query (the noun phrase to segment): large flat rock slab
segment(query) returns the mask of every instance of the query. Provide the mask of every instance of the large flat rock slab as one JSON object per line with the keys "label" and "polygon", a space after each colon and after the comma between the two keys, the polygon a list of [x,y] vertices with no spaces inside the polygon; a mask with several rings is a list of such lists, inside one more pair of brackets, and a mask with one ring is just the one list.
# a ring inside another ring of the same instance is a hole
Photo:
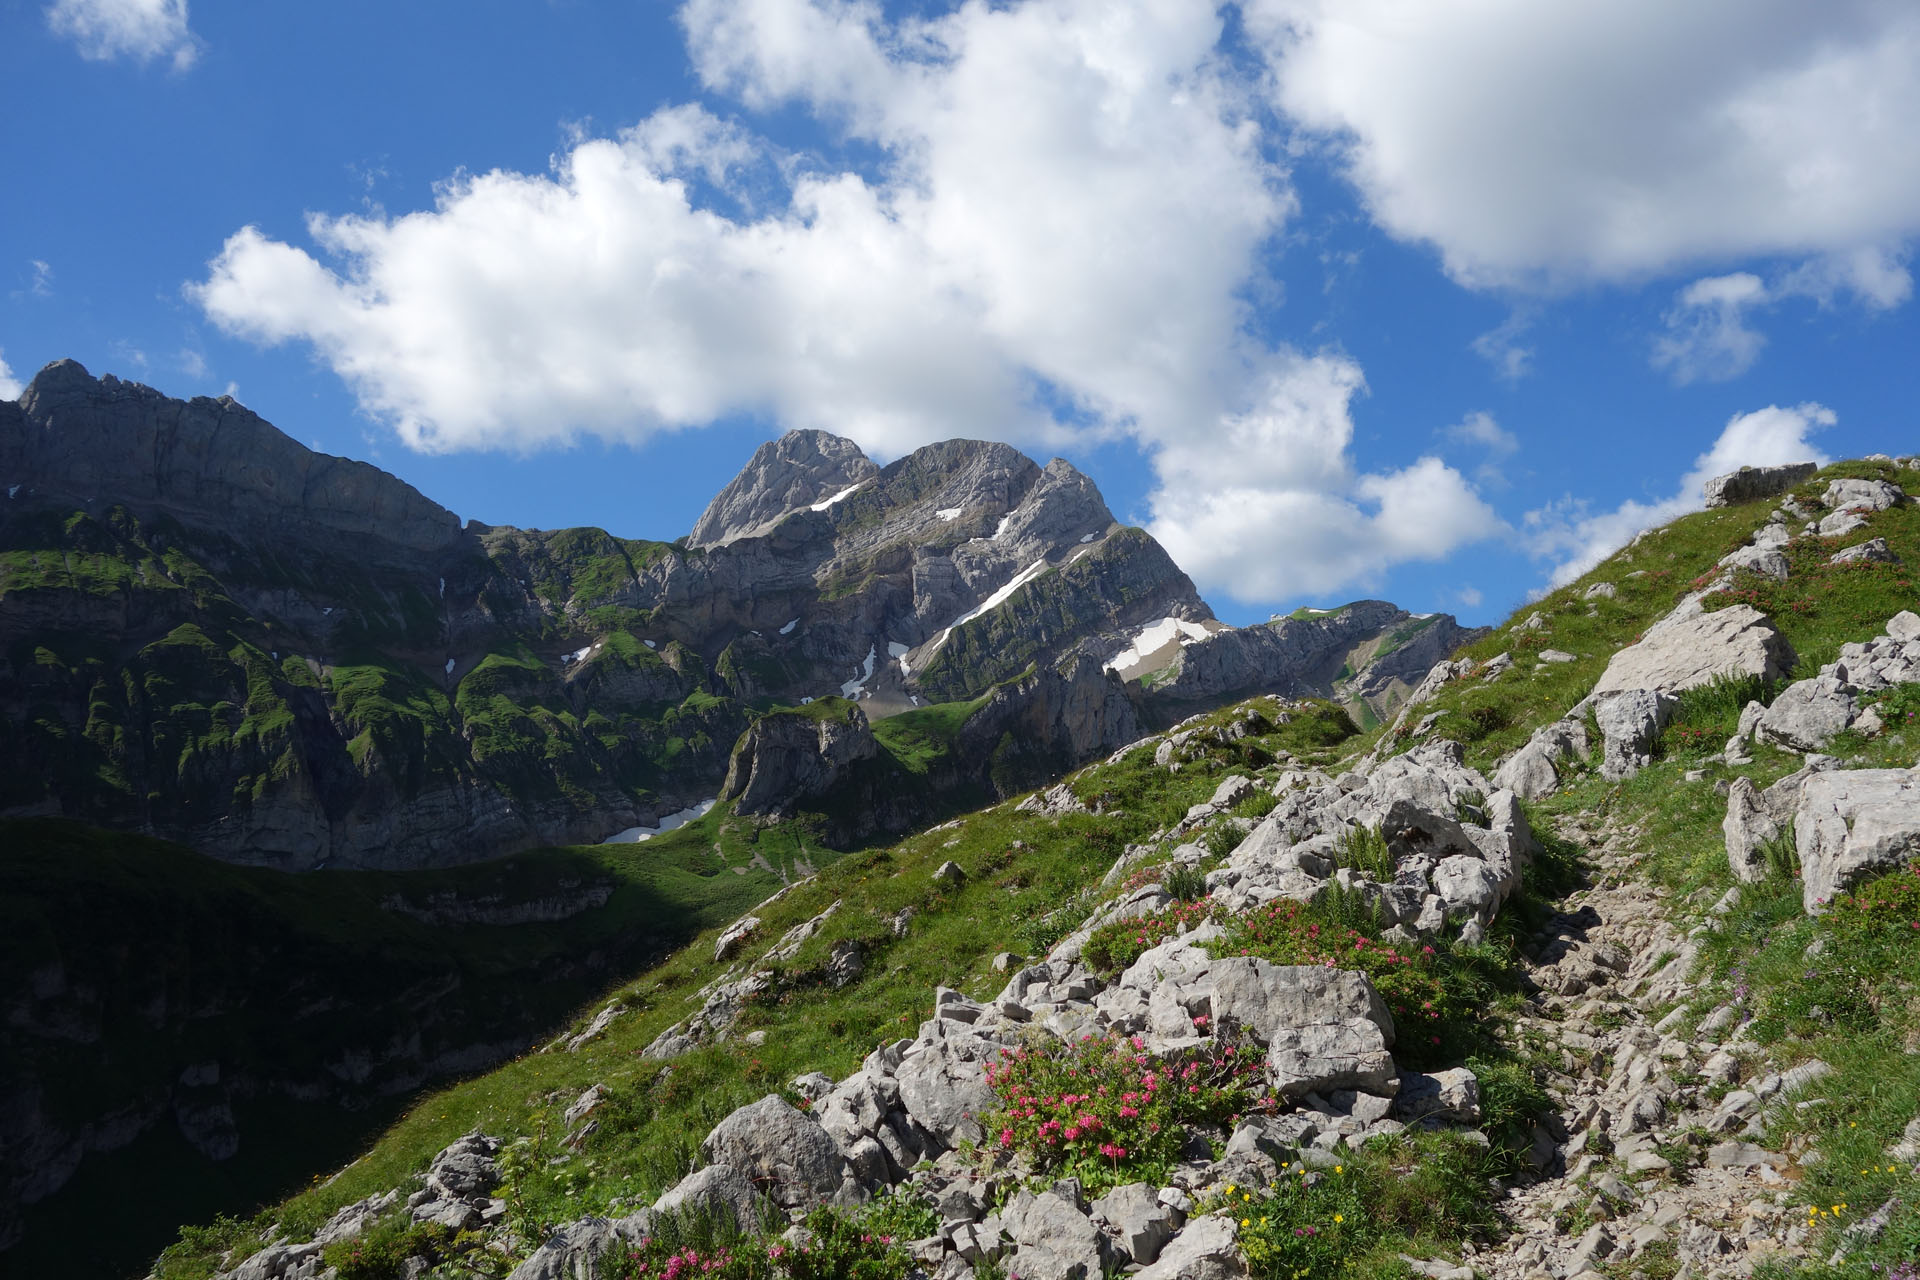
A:
{"label": "large flat rock slab", "polygon": [[1643,689],[1670,696],[1708,682],[1721,675],[1779,678],[1789,673],[1796,659],[1790,644],[1766,616],[1748,605],[1737,605],[1725,609],[1667,621],[1650,628],[1642,640],[1617,652],[1592,690],[1592,696]]}

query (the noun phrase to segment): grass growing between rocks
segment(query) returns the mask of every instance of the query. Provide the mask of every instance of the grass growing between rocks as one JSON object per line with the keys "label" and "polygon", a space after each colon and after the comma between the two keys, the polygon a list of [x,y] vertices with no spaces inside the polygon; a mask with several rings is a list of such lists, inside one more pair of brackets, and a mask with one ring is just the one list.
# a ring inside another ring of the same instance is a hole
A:
{"label": "grass growing between rocks", "polygon": [[1256,1280],[1308,1280],[1320,1277],[1353,1277],[1357,1280],[1397,1280],[1414,1275],[1400,1255],[1426,1256],[1449,1250],[1462,1235],[1495,1233],[1500,1225],[1486,1192],[1485,1152],[1455,1134],[1413,1132],[1375,1141],[1326,1168],[1296,1162],[1265,1186],[1226,1185],[1221,1195],[1202,1202],[1202,1210],[1225,1212],[1237,1222],[1240,1242]]}
{"label": "grass growing between rocks", "polygon": [[[1728,868],[1721,824],[1726,801],[1713,784],[1740,773],[1762,787],[1800,765],[1797,756],[1761,748],[1753,765],[1736,770],[1712,763],[1701,781],[1683,781],[1686,760],[1662,760],[1621,784],[1585,779],[1540,804],[1543,811],[1611,824],[1640,854],[1637,870],[1666,890],[1678,913],[1693,913],[1705,926],[1682,1030],[1723,1006],[1732,1006],[1736,1022],[1713,1038],[1733,1042],[1746,1067],[1734,1087],[1754,1091],[1768,1074],[1800,1064],[1823,1061],[1832,1071],[1792,1093],[1762,1099],[1760,1142],[1797,1160],[1786,1172],[1794,1222],[1806,1228],[1805,1257],[1772,1259],[1756,1273],[1768,1280],[1867,1280],[1920,1256],[1920,1156],[1901,1159],[1888,1152],[1920,1113],[1920,874],[1908,869],[1868,881],[1817,918],[1804,913],[1801,883],[1790,865],[1759,885],[1742,886],[1731,906],[1718,907],[1735,883]],[[1920,747],[1920,734],[1899,728],[1873,744],[1909,766]],[[1879,763],[1870,755],[1845,759],[1849,767]]]}
{"label": "grass growing between rocks", "polygon": [[[1046,817],[1001,804],[888,846],[852,853],[752,910],[762,923],[741,956],[757,956],[789,930],[839,904],[791,958],[776,966],[772,991],[747,1004],[728,1038],[664,1063],[638,1056],[656,1036],[700,1009],[697,991],[730,969],[713,959],[717,918],[695,942],[583,1009],[574,1031],[611,1002],[622,1007],[604,1033],[575,1051],[530,1052],[485,1075],[426,1097],[337,1176],[247,1221],[189,1230],[158,1264],[160,1280],[198,1280],[212,1274],[221,1249],[251,1250],[273,1223],[302,1239],[346,1203],[401,1185],[458,1135],[477,1128],[508,1142],[510,1217],[527,1239],[590,1212],[622,1212],[651,1201],[692,1169],[700,1139],[723,1117],[811,1070],[844,1077],[875,1047],[913,1034],[942,984],[988,998],[1006,981],[989,963],[996,951],[1036,957],[1076,926],[1099,899],[1098,880],[1126,847],[1170,828],[1252,754],[1313,749],[1330,731],[1318,709],[1278,723],[1279,703],[1265,733],[1198,751],[1177,773],[1151,767],[1151,751],[1084,770],[1072,782],[1078,794],[1103,797],[1105,811]],[[716,813],[669,835],[685,840],[779,839],[787,824],[751,824]],[[609,1090],[594,1132],[570,1147],[562,1113],[594,1083]],[[865,966],[859,978],[837,989],[826,980],[825,963],[836,943],[859,942]],[[964,871],[958,884],[935,879],[932,872],[949,860]],[[740,901],[736,916],[765,893]]]}
{"label": "grass growing between rocks", "polygon": [[[1490,680],[1474,674],[1451,683],[1411,717],[1389,752],[1415,744],[1407,730],[1429,711],[1442,713],[1428,736],[1453,738],[1465,744],[1469,763],[1485,770],[1585,696],[1617,650],[1634,642],[1688,593],[1707,583],[1722,556],[1747,542],[1779,502],[1769,499],[1688,515],[1648,533],[1583,576],[1518,609],[1500,628],[1454,655],[1483,664],[1501,654],[1511,654],[1514,666]],[[1920,565],[1920,502],[1870,514],[1865,527],[1839,539],[1796,538],[1787,554],[1794,571],[1786,583],[1773,583],[1741,570],[1705,603],[1709,609],[1750,602],[1768,612],[1797,653],[1796,679],[1837,658],[1841,644],[1873,638],[1892,615],[1915,604],[1914,566]],[[1833,478],[1882,478],[1920,495],[1914,473],[1885,463],[1835,463],[1793,491],[1810,505]],[[1832,552],[1878,537],[1904,563],[1828,565]],[[1573,655],[1573,661],[1547,662],[1537,656],[1548,648]]]}

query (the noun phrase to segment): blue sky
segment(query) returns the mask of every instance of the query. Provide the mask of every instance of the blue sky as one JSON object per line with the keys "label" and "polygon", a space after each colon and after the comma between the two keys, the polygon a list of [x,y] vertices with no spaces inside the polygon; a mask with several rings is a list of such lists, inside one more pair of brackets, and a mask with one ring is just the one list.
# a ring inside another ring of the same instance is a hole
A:
{"label": "blue sky", "polygon": [[1485,622],[1696,500],[1700,478],[1740,463],[1915,451],[1916,323],[1909,259],[1920,224],[1920,9],[1884,0],[1565,0],[1008,0],[990,5],[819,0],[488,0],[299,6],[147,0],[18,0],[0,9],[10,88],[0,139],[0,394],[62,355],[181,396],[228,392],[314,448],[376,461],[466,517],[539,528],[594,523],[626,536],[677,537],[759,441],[790,425],[838,430],[883,461],[947,435],[999,438],[1087,469],[1120,517],[1153,529],[1230,622],[1372,594]]}

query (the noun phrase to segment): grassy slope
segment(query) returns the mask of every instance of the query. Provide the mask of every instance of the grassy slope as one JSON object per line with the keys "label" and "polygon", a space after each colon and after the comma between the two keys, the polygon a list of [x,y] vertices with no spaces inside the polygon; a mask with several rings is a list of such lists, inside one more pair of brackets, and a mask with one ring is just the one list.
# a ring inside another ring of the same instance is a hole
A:
{"label": "grassy slope", "polygon": [[[301,876],[222,864],[174,845],[55,820],[0,821],[0,972],[25,975],[59,959],[72,979],[106,994],[101,1008],[111,1060],[94,1045],[10,1035],[7,1066],[47,1085],[53,1107],[80,1117],[167,1084],[190,1062],[218,1059],[230,1078],[312,1074],[344,1044],[382,1043],[406,1027],[405,991],[458,983],[430,1007],[439,1020],[424,1031],[437,1044],[495,1043],[551,1025],[605,985],[607,972],[632,968],[739,912],[781,886],[781,873],[836,857],[797,823],[766,831],[717,813],[643,844],[537,850],[462,870]],[[60,1262],[81,1274],[121,1274],[145,1263],[183,1218],[249,1211],[264,1196],[283,1194],[347,1156],[393,1116],[397,1101],[362,1096],[359,1111],[266,1098],[241,1106],[242,1154],[233,1165],[214,1165],[184,1147],[167,1120],[128,1150],[90,1158],[75,1185],[28,1214],[28,1241],[7,1255],[8,1266]],[[526,902],[598,882],[613,886],[607,903],[556,923],[437,926],[382,907],[392,897],[423,905],[442,894]],[[227,1010],[152,1025],[147,1000],[155,989],[215,996]],[[144,1206],[109,1236],[79,1231],[100,1203],[126,1200]],[[335,1013],[296,1019],[287,1010],[296,995],[338,1003]]]}
{"label": "grassy slope", "polygon": [[[548,1222],[647,1198],[685,1170],[693,1145],[712,1122],[805,1069],[844,1073],[874,1044],[912,1032],[936,983],[986,995],[1001,982],[986,962],[1000,948],[1036,954],[1091,905],[1090,885],[1120,848],[1169,821],[1240,761],[1210,759],[1172,775],[1132,760],[1083,772],[1075,790],[1123,800],[1120,812],[1052,820],[1014,813],[1006,804],[887,848],[847,858],[760,913],[769,939],[837,899],[845,904],[788,968],[794,981],[779,999],[751,1010],[739,1030],[771,1033],[757,1049],[740,1039],[694,1052],[663,1073],[632,1053],[692,1010],[689,994],[719,973],[706,936],[617,993],[631,1011],[581,1054],[535,1054],[419,1105],[340,1178],[245,1223],[194,1233],[163,1262],[164,1277],[206,1275],[211,1249],[248,1240],[271,1219],[310,1228],[340,1204],[399,1182],[451,1138],[473,1126],[527,1138],[536,1154],[555,1154],[559,1112],[589,1083],[613,1088],[617,1118],[576,1158],[548,1167],[539,1160],[513,1184],[516,1212]],[[1767,503],[1690,516],[1652,535],[1516,617],[1468,652],[1481,660],[1511,650],[1521,663],[1491,685],[1469,680],[1448,687],[1430,708],[1444,713],[1437,732],[1467,742],[1471,760],[1485,768],[1580,698],[1617,648],[1631,642],[1766,517]],[[1829,1157],[1809,1183],[1860,1209],[1879,1192],[1864,1158],[1894,1135],[1920,1092],[1919,1054],[1885,1071],[1888,1046],[1920,1037],[1915,1000],[1868,999],[1871,1025],[1855,1010],[1838,1030],[1792,1002],[1806,924],[1793,912],[1790,883],[1756,892],[1715,943],[1715,978],[1726,983],[1740,958],[1749,999],[1788,1002],[1774,1022],[1788,1058],[1818,1051],[1841,1069],[1830,1090],[1839,1108],[1807,1112],[1788,1123],[1815,1127]],[[1651,849],[1648,871],[1700,903],[1712,900],[1727,880],[1717,823],[1723,805],[1708,785],[1677,786],[1676,775],[1695,761],[1681,749],[1621,787],[1575,775],[1546,812],[1605,812],[1639,824]],[[1808,569],[1804,593],[1777,618],[1808,666],[1831,659],[1841,643],[1866,638],[1914,596],[1904,571]],[[870,944],[868,977],[840,993],[806,982],[832,943],[850,936]],[[1878,515],[1872,528],[1845,541],[1884,535],[1910,565],[1920,554],[1920,522],[1912,508]],[[1900,993],[1913,990],[1912,951],[1888,951],[1884,937],[1857,952]],[[934,886],[929,871],[951,857],[970,873],[957,891]],[[1903,1209],[1881,1257],[1914,1247],[1915,1220]],[[918,911],[905,943],[893,943],[885,922],[903,905]],[[1525,659],[1542,646],[1575,652],[1576,662],[1535,666]],[[1791,766],[1775,753],[1763,753],[1750,771],[1761,782]],[[1875,463],[1832,467],[1809,490],[1836,474],[1881,474]],[[1586,602],[1585,588],[1602,580],[1616,585],[1616,597]],[[1550,625],[1545,632],[1516,629],[1536,608]],[[1873,750],[1909,751],[1905,738]]]}
{"label": "grassy slope", "polygon": [[[811,1069],[844,1076],[877,1044],[913,1034],[939,984],[987,996],[1005,980],[988,962],[1001,949],[1037,956],[1079,922],[1097,899],[1092,887],[1126,845],[1174,822],[1232,769],[1245,769],[1250,747],[1283,748],[1330,763],[1328,720],[1301,716],[1269,738],[1222,749],[1171,775],[1137,759],[1081,771],[1074,784],[1083,795],[1126,794],[1124,811],[1045,819],[1003,804],[885,847],[847,855],[778,900],[758,907],[760,947],[839,900],[843,905],[783,969],[790,982],[778,998],[750,1008],[729,1042],[696,1050],[663,1069],[635,1052],[699,1007],[692,994],[726,970],[712,961],[712,928],[664,963],[609,993],[629,1011],[579,1053],[534,1053],[423,1101],[336,1179],[270,1210],[258,1222],[193,1233],[163,1261],[163,1278],[208,1275],[211,1247],[246,1240],[270,1219],[309,1229],[341,1205],[403,1181],[451,1139],[473,1128],[532,1141],[531,1169],[513,1185],[516,1209],[535,1221],[554,1222],[654,1197],[688,1170],[697,1142],[718,1119]],[[599,1082],[615,1095],[607,1121],[579,1156],[548,1166],[563,1155],[561,1114],[578,1093]],[[865,978],[838,992],[816,977],[833,943],[858,938],[868,953]],[[930,873],[951,859],[968,873],[958,889],[936,883]],[[890,920],[905,907],[915,912],[905,940],[894,939]],[[779,839],[788,827],[775,823],[760,838]],[[757,1048],[745,1042],[753,1030],[769,1033]]]}
{"label": "grassy slope", "polygon": [[[1809,1092],[1826,1104],[1772,1112],[1767,1140],[1776,1149],[1811,1153],[1794,1188],[1794,1204],[1819,1207],[1809,1257],[1824,1260],[1851,1226],[1896,1197],[1886,1230],[1873,1243],[1853,1243],[1841,1266],[1776,1264],[1768,1275],[1861,1277],[1920,1256],[1920,1166],[1889,1162],[1882,1153],[1920,1109],[1920,877],[1908,872],[1882,878],[1819,921],[1803,914],[1799,881],[1787,873],[1745,890],[1721,922],[1706,913],[1733,886],[1721,828],[1726,802],[1715,786],[1743,774],[1762,787],[1799,766],[1798,756],[1757,746],[1753,765],[1731,770],[1713,755],[1733,732],[1740,703],[1686,698],[1654,765],[1621,784],[1579,770],[1539,808],[1543,816],[1579,816],[1637,830],[1644,874],[1669,890],[1682,913],[1712,925],[1684,1029],[1725,1003],[1735,1004],[1778,1068],[1818,1057],[1837,1071]],[[1772,502],[1685,516],[1527,609],[1465,654],[1482,659],[1511,650],[1523,663],[1488,685],[1472,679],[1449,686],[1427,709],[1445,712],[1435,731],[1468,741],[1470,759],[1487,766],[1585,693],[1612,653],[1664,613],[1716,560],[1765,519]],[[1869,527],[1840,540],[1810,540],[1790,555],[1794,571],[1785,585],[1742,576],[1708,606],[1742,601],[1767,610],[1800,656],[1795,676],[1810,676],[1846,643],[1871,639],[1892,614],[1920,603],[1912,575],[1920,560],[1920,505],[1872,515]],[[1910,767],[1920,755],[1920,727],[1896,719],[1890,732],[1872,741],[1848,734],[1828,746],[1849,767]],[[1795,491],[1812,497],[1836,476],[1888,478],[1920,497],[1914,473],[1871,462],[1846,462],[1828,468]],[[1833,549],[1883,536],[1904,564],[1839,567],[1825,564]],[[1543,646],[1574,652],[1576,663],[1530,666],[1523,658]],[[1584,591],[1594,582],[1614,582],[1620,594],[1587,610]],[[1551,625],[1545,632],[1516,629],[1536,609]]]}
{"label": "grassy slope", "polygon": [[[1746,541],[1775,504],[1765,501],[1688,515],[1649,534],[1583,576],[1519,611],[1491,634],[1460,652],[1481,662],[1510,651],[1516,666],[1490,684],[1470,678],[1453,683],[1420,712],[1442,711],[1433,733],[1466,743],[1470,761],[1485,768],[1524,742],[1532,731],[1563,713],[1590,690],[1614,652],[1634,641],[1707,575],[1720,557]],[[1911,505],[1875,515],[1870,527],[1838,540],[1811,540],[1794,579],[1762,597],[1777,606],[1772,617],[1799,655],[1798,677],[1837,657],[1841,644],[1877,635],[1888,616],[1915,603],[1914,566],[1920,563],[1920,506]],[[1831,568],[1823,564],[1827,553],[1877,536],[1884,537],[1905,564]],[[1842,476],[1893,478],[1920,492],[1920,482],[1886,464],[1851,462],[1828,467],[1794,492],[1816,496],[1831,478]],[[1708,607],[1754,599],[1751,580],[1743,576],[1734,595],[1708,599]],[[1538,663],[1535,654],[1548,647],[1576,655],[1571,663]],[[1599,582],[1614,585],[1615,597],[1586,599],[1586,592]],[[1538,613],[1547,628],[1531,631],[1521,625]]]}

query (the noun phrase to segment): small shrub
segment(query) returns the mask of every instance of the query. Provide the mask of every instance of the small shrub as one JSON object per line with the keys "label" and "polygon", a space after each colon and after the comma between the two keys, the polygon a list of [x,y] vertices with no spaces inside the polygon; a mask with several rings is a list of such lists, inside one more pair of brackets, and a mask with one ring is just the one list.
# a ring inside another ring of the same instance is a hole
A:
{"label": "small shrub", "polygon": [[1349,868],[1381,883],[1391,881],[1395,873],[1395,861],[1384,837],[1377,829],[1356,826],[1348,828],[1336,856],[1337,865]]}
{"label": "small shrub", "polygon": [[1206,874],[1197,867],[1178,865],[1168,871],[1162,883],[1166,891],[1179,902],[1193,902],[1205,897],[1207,893]]}
{"label": "small shrub", "polygon": [[1741,714],[1749,702],[1771,703],[1785,685],[1785,681],[1757,676],[1722,673],[1704,684],[1680,692],[1673,715],[1663,734],[1660,746],[1666,753],[1699,754],[1716,751],[1736,731]]}
{"label": "small shrub", "polygon": [[1889,732],[1912,726],[1920,720],[1920,683],[1906,683],[1875,693],[1861,696],[1860,703],[1875,707]]}
{"label": "small shrub", "polygon": [[[1509,715],[1505,709],[1497,706],[1488,705],[1468,709],[1465,716],[1471,726],[1471,740],[1477,741],[1507,727],[1510,721]],[[1516,642],[1516,647],[1521,647],[1521,642]]]}
{"label": "small shrub", "polygon": [[987,1080],[1002,1104],[986,1121],[989,1148],[1009,1156],[1023,1154],[1044,1168],[1080,1177],[1089,1187],[1103,1189],[1142,1179],[1158,1185],[1179,1157],[1183,1124],[1231,1122],[1243,1114],[1275,1105],[1264,1083],[1264,1056],[1255,1046],[1219,1039],[1204,1048],[1158,1060],[1146,1053],[1142,1038],[1112,1034],[1065,1045],[1049,1040],[1002,1053],[987,1069]]}
{"label": "small shrub", "polygon": [[1913,867],[1868,881],[1853,893],[1836,896],[1822,922],[1845,950],[1878,950],[1891,946],[1905,948],[1920,946],[1920,867]]}
{"label": "small shrub", "polygon": [[1518,1173],[1532,1144],[1532,1128],[1537,1118],[1553,1110],[1551,1099],[1526,1063],[1514,1059],[1476,1056],[1466,1061],[1479,1083],[1483,1130],[1491,1138],[1498,1165],[1497,1172],[1506,1177]]}
{"label": "small shrub", "polygon": [[1493,1232],[1498,1225],[1481,1150],[1449,1133],[1410,1134],[1371,1142],[1330,1169],[1311,1170],[1296,1162],[1265,1187],[1229,1184],[1200,1207],[1232,1216],[1252,1274],[1260,1280],[1304,1280],[1353,1274],[1377,1277],[1411,1276],[1398,1255],[1407,1252],[1432,1253],[1437,1245]]}
{"label": "small shrub", "polygon": [[1201,837],[1201,843],[1210,855],[1217,857],[1224,857],[1232,852],[1245,837],[1238,827],[1230,822],[1220,822],[1208,828]]}
{"label": "small shrub", "polygon": [[322,1255],[327,1265],[337,1270],[340,1280],[398,1280],[407,1274],[406,1265],[409,1258],[422,1257],[430,1264],[445,1260],[450,1250],[453,1233],[440,1224],[414,1224],[403,1214],[378,1221],[359,1237],[327,1246]]}
{"label": "small shrub", "polygon": [[1397,1060],[1415,1067],[1435,1065],[1466,1047],[1488,993],[1469,965],[1453,963],[1455,957],[1429,943],[1403,950],[1362,930],[1328,922],[1309,906],[1282,898],[1231,920],[1226,935],[1209,945],[1216,956],[1249,955],[1280,965],[1317,965],[1366,973],[1393,1015],[1398,1035],[1394,1050]]}
{"label": "small shrub", "polygon": [[1265,1188],[1227,1184],[1219,1196],[1203,1202],[1202,1211],[1223,1211],[1236,1219],[1240,1244],[1254,1276],[1286,1278],[1341,1275],[1355,1255],[1366,1253],[1376,1242],[1379,1232],[1368,1207],[1375,1195],[1377,1179],[1363,1172],[1360,1166],[1343,1164],[1330,1171],[1309,1171],[1303,1166],[1292,1167]]}
{"label": "small shrub", "polygon": [[1128,967],[1145,951],[1205,921],[1211,913],[1211,903],[1177,901],[1164,909],[1148,915],[1112,921],[1094,930],[1083,948],[1082,959],[1095,972],[1110,976]]}
{"label": "small shrub", "polygon": [[1486,809],[1486,796],[1476,789],[1469,789],[1454,798],[1454,820],[1464,825],[1486,826],[1490,822]]}
{"label": "small shrub", "polygon": [[1797,850],[1797,838],[1794,823],[1790,820],[1775,836],[1763,842],[1760,849],[1769,878],[1789,879],[1799,875],[1800,865]]}

